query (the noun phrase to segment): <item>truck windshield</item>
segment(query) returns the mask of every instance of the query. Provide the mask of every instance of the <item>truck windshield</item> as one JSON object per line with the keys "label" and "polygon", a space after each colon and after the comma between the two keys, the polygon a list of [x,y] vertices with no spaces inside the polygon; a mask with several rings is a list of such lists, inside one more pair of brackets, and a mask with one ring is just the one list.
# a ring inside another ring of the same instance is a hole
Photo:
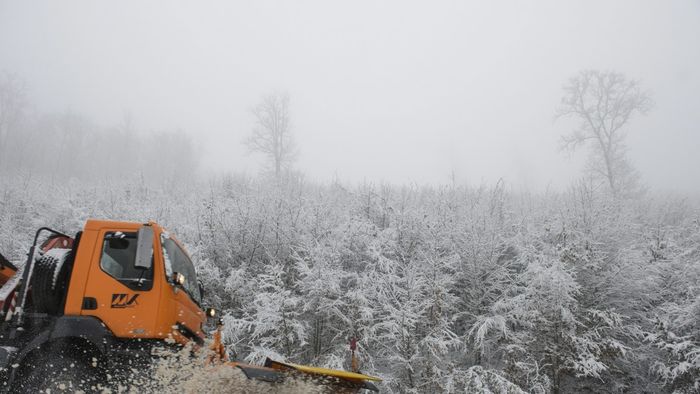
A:
{"label": "truck windshield", "polygon": [[197,303],[201,303],[201,299],[195,270],[191,261],[187,255],[174,240],[166,236],[161,236],[161,242],[165,264],[167,278],[171,278],[172,274],[176,272],[183,274],[185,278],[184,288],[191,298]]}

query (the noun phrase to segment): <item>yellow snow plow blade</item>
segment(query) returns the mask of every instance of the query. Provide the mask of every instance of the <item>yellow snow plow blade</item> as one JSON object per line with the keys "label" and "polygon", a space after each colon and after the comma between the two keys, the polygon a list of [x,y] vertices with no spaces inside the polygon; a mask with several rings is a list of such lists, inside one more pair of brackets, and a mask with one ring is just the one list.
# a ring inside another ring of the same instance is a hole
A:
{"label": "yellow snow plow blade", "polygon": [[278,383],[284,380],[286,375],[298,373],[306,375],[321,384],[334,386],[334,393],[347,393],[358,392],[362,390],[379,391],[372,382],[382,382],[380,378],[353,372],[301,365],[290,363],[284,363],[267,358],[263,366],[252,365],[228,360],[221,338],[222,323],[220,321],[209,348],[212,352],[209,362],[223,362],[230,366],[238,368],[250,379],[256,379],[273,383]]}
{"label": "yellow snow plow blade", "polygon": [[301,372],[311,374],[315,374],[353,380],[366,380],[379,382],[383,381],[380,378],[353,372],[340,370],[336,370],[324,368],[301,365],[290,363],[283,363],[276,361],[270,361],[273,363],[279,364],[298,371]]}
{"label": "yellow snow plow blade", "polygon": [[328,381],[340,386],[345,386],[349,388],[362,389],[373,391],[378,391],[376,386],[371,382],[382,382],[380,378],[353,372],[316,367],[281,362],[272,360],[268,358],[265,363],[265,367],[281,371],[294,371],[317,377],[319,379]]}

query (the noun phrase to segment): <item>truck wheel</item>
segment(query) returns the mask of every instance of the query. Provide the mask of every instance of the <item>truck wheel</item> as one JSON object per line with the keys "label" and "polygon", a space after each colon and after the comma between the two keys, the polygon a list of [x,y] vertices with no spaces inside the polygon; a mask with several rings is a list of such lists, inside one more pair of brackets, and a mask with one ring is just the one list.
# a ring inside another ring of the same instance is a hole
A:
{"label": "truck wheel", "polygon": [[56,248],[48,251],[44,254],[36,261],[32,278],[32,298],[36,312],[54,314],[58,314],[61,308],[66,290],[69,270],[69,263],[72,258],[72,254],[70,249],[60,249]]}
{"label": "truck wheel", "polygon": [[66,353],[52,355],[48,357],[39,357],[37,361],[24,363],[16,384],[12,384],[14,392],[29,392],[52,393],[68,392],[72,393],[79,392],[91,393],[96,392],[101,392],[103,380],[101,370],[93,366],[88,365],[86,360],[81,360]]}

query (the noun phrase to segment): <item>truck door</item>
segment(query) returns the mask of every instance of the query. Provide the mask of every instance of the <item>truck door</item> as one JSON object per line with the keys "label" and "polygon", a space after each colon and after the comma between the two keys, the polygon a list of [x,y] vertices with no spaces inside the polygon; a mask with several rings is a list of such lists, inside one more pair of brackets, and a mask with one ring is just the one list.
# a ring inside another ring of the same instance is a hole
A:
{"label": "truck door", "polygon": [[117,337],[154,337],[155,320],[158,310],[160,281],[154,281],[153,246],[156,238],[154,233],[149,227],[150,231],[143,233],[141,242],[151,247],[146,251],[150,254],[150,264],[137,264],[137,252],[139,232],[132,230],[102,230],[99,236],[101,247],[96,248],[92,261],[85,289],[82,314],[95,316],[101,319]]}

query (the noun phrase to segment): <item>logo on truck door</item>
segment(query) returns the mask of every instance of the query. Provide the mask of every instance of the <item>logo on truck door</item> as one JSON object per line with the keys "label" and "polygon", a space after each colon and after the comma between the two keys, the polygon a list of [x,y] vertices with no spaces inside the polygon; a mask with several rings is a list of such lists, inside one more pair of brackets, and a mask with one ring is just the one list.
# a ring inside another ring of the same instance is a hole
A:
{"label": "logo on truck door", "polygon": [[129,308],[138,305],[137,299],[140,294],[133,294],[133,295],[121,293],[113,294],[112,293],[111,308]]}

